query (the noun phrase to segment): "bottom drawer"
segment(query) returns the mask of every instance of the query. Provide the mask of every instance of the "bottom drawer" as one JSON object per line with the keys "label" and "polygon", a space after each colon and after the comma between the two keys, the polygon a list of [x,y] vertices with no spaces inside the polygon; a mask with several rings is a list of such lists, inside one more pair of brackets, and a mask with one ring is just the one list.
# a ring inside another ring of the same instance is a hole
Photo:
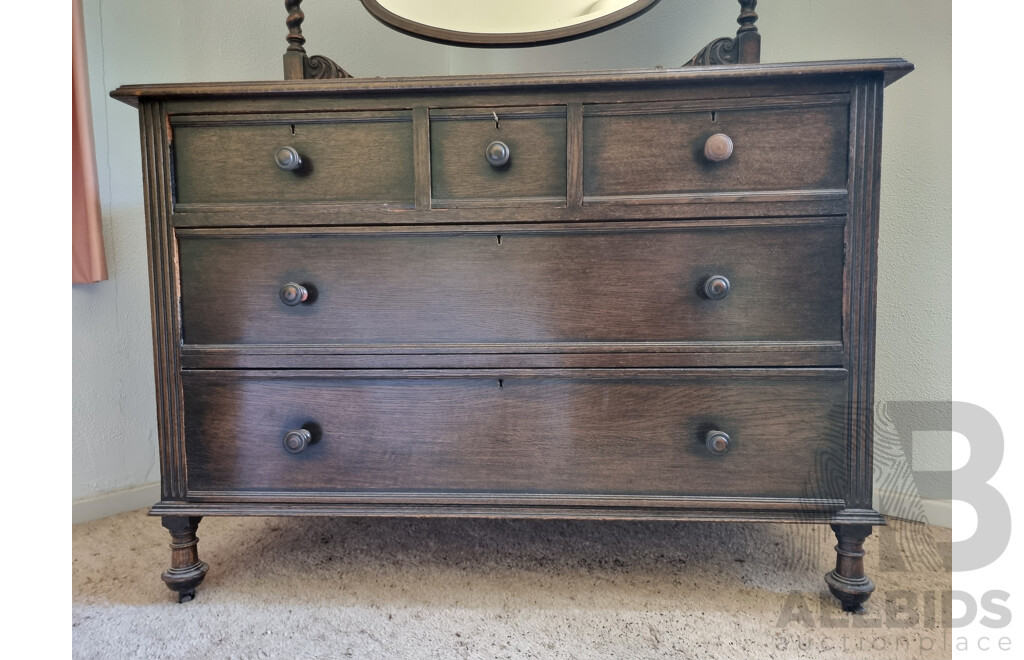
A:
{"label": "bottom drawer", "polygon": [[188,495],[192,497],[240,495],[272,501],[276,495],[403,494],[431,494],[689,496],[804,498],[841,497],[845,476],[846,371],[840,369],[790,370],[592,370],[473,372],[297,371],[196,371],[183,373]]}

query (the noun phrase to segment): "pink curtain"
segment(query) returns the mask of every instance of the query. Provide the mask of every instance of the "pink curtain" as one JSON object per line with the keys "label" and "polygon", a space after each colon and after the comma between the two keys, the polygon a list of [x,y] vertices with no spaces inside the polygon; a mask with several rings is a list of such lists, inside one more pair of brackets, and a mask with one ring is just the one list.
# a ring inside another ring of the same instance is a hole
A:
{"label": "pink curtain", "polygon": [[73,87],[72,110],[73,114],[72,145],[72,217],[73,284],[97,282],[108,278],[102,234],[102,218],[100,210],[92,128],[84,31],[80,0],[72,0],[73,8]]}

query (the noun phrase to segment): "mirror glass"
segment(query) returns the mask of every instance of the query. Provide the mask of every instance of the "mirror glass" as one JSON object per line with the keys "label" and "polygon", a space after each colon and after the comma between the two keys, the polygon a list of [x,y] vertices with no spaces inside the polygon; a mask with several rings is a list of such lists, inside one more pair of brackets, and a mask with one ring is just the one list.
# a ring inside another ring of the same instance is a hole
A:
{"label": "mirror glass", "polygon": [[362,0],[365,7],[377,18],[391,27],[415,36],[445,43],[475,46],[522,46],[568,40],[615,26],[638,15],[655,4],[657,0]]}

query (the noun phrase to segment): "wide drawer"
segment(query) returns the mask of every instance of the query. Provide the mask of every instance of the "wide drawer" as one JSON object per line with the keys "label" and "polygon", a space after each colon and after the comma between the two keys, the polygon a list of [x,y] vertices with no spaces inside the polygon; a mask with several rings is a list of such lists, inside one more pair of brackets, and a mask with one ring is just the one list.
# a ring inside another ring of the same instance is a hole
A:
{"label": "wide drawer", "polygon": [[[374,346],[415,345],[423,351],[443,351],[454,345],[537,344],[540,351],[559,351],[559,344],[623,342],[840,342],[842,338],[843,225],[825,218],[818,224],[690,229],[684,226],[581,231],[522,228],[502,233],[316,230],[310,233],[215,231],[179,232],[179,249],[184,343],[192,345],[225,344],[342,345],[359,351]],[[300,285],[308,291],[306,301],[287,305],[280,294],[291,285]]]}
{"label": "wide drawer", "polygon": [[845,370],[635,371],[568,370],[557,372],[431,372],[209,372],[184,372],[185,440],[189,496],[214,498],[234,493],[267,500],[280,493],[319,495],[366,493],[450,493],[711,496],[826,499],[841,495],[845,481]]}
{"label": "wide drawer", "polygon": [[[782,97],[775,99],[689,103],[629,103],[585,106],[583,134],[583,181],[585,202],[649,196],[697,195],[709,193],[826,190],[844,189],[847,185],[849,117],[848,98],[844,95],[824,95],[812,97]],[[732,153],[723,161],[713,161],[704,153],[708,139],[717,134],[726,135],[732,143]]]}
{"label": "wide drawer", "polygon": [[[282,115],[222,116],[172,116],[175,183],[175,203],[180,204],[251,204],[285,202],[331,202],[412,205],[414,200],[412,112],[347,112],[286,116]],[[283,147],[291,147],[299,156],[300,166],[294,170],[280,169],[275,155]]]}
{"label": "wide drawer", "polygon": [[564,106],[548,108],[498,108],[494,110],[433,110],[430,115],[431,181],[434,206],[507,203],[513,199],[520,203],[533,202],[564,205],[567,193],[566,140],[566,112]]}

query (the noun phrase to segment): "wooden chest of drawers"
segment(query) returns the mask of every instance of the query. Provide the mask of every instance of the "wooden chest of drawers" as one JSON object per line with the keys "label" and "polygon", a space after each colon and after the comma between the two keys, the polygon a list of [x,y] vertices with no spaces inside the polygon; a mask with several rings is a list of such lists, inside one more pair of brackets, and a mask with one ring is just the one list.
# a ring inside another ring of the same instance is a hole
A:
{"label": "wooden chest of drawers", "polygon": [[188,598],[208,570],[197,554],[195,529],[204,515],[401,515],[810,522],[831,524],[839,538],[837,566],[825,579],[847,608],[858,608],[874,588],[863,572],[862,541],[883,518],[871,507],[872,374],[882,88],[913,68],[903,60],[866,61],[547,75],[126,86],[112,95],[140,108],[150,258],[163,498],[153,509],[173,535],[172,567],[163,579]]}

